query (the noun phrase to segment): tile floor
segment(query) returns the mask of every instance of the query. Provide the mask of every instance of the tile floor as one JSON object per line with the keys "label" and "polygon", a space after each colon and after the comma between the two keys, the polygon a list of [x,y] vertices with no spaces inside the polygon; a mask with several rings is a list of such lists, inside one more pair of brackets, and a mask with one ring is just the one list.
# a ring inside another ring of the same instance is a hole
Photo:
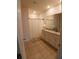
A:
{"label": "tile floor", "polygon": [[56,59],[56,51],[52,49],[54,48],[52,48],[45,43],[41,40],[33,40],[35,41],[30,41],[27,45],[25,42],[27,56],[27,59]]}

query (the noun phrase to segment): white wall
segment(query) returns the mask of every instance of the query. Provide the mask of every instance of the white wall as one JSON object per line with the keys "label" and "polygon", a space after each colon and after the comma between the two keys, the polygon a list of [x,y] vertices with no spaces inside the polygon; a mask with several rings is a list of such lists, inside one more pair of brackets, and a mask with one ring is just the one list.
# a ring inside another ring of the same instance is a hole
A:
{"label": "white wall", "polygon": [[29,19],[30,31],[31,39],[34,38],[36,38],[40,36],[42,30],[43,24],[43,23],[42,19],[36,18],[33,19],[32,17],[31,19]]}

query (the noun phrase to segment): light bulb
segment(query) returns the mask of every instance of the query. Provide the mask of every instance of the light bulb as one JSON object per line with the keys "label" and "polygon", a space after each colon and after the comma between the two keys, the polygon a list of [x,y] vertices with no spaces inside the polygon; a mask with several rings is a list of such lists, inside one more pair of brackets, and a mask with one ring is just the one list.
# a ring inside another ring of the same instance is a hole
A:
{"label": "light bulb", "polygon": [[49,4],[47,7],[48,8],[50,8]]}

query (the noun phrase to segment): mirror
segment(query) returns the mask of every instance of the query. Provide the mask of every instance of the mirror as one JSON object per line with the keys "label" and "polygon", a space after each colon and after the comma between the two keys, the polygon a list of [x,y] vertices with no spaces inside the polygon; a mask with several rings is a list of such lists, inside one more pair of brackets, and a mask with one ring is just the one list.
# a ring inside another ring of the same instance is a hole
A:
{"label": "mirror", "polygon": [[54,15],[48,16],[45,18],[44,19],[43,23],[44,21],[44,28],[50,30],[57,31],[55,32],[60,32],[61,26],[61,22],[60,24],[62,17],[61,19],[62,14],[60,13]]}

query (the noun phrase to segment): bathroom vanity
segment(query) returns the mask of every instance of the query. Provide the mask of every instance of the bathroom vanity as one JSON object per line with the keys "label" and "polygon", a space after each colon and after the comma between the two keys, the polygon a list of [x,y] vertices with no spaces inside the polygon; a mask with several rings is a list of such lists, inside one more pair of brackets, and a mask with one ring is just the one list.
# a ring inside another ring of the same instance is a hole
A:
{"label": "bathroom vanity", "polygon": [[59,48],[60,44],[60,33],[58,32],[53,31],[45,29],[43,29],[42,32],[42,39],[48,43],[52,46],[56,48],[57,50]]}

